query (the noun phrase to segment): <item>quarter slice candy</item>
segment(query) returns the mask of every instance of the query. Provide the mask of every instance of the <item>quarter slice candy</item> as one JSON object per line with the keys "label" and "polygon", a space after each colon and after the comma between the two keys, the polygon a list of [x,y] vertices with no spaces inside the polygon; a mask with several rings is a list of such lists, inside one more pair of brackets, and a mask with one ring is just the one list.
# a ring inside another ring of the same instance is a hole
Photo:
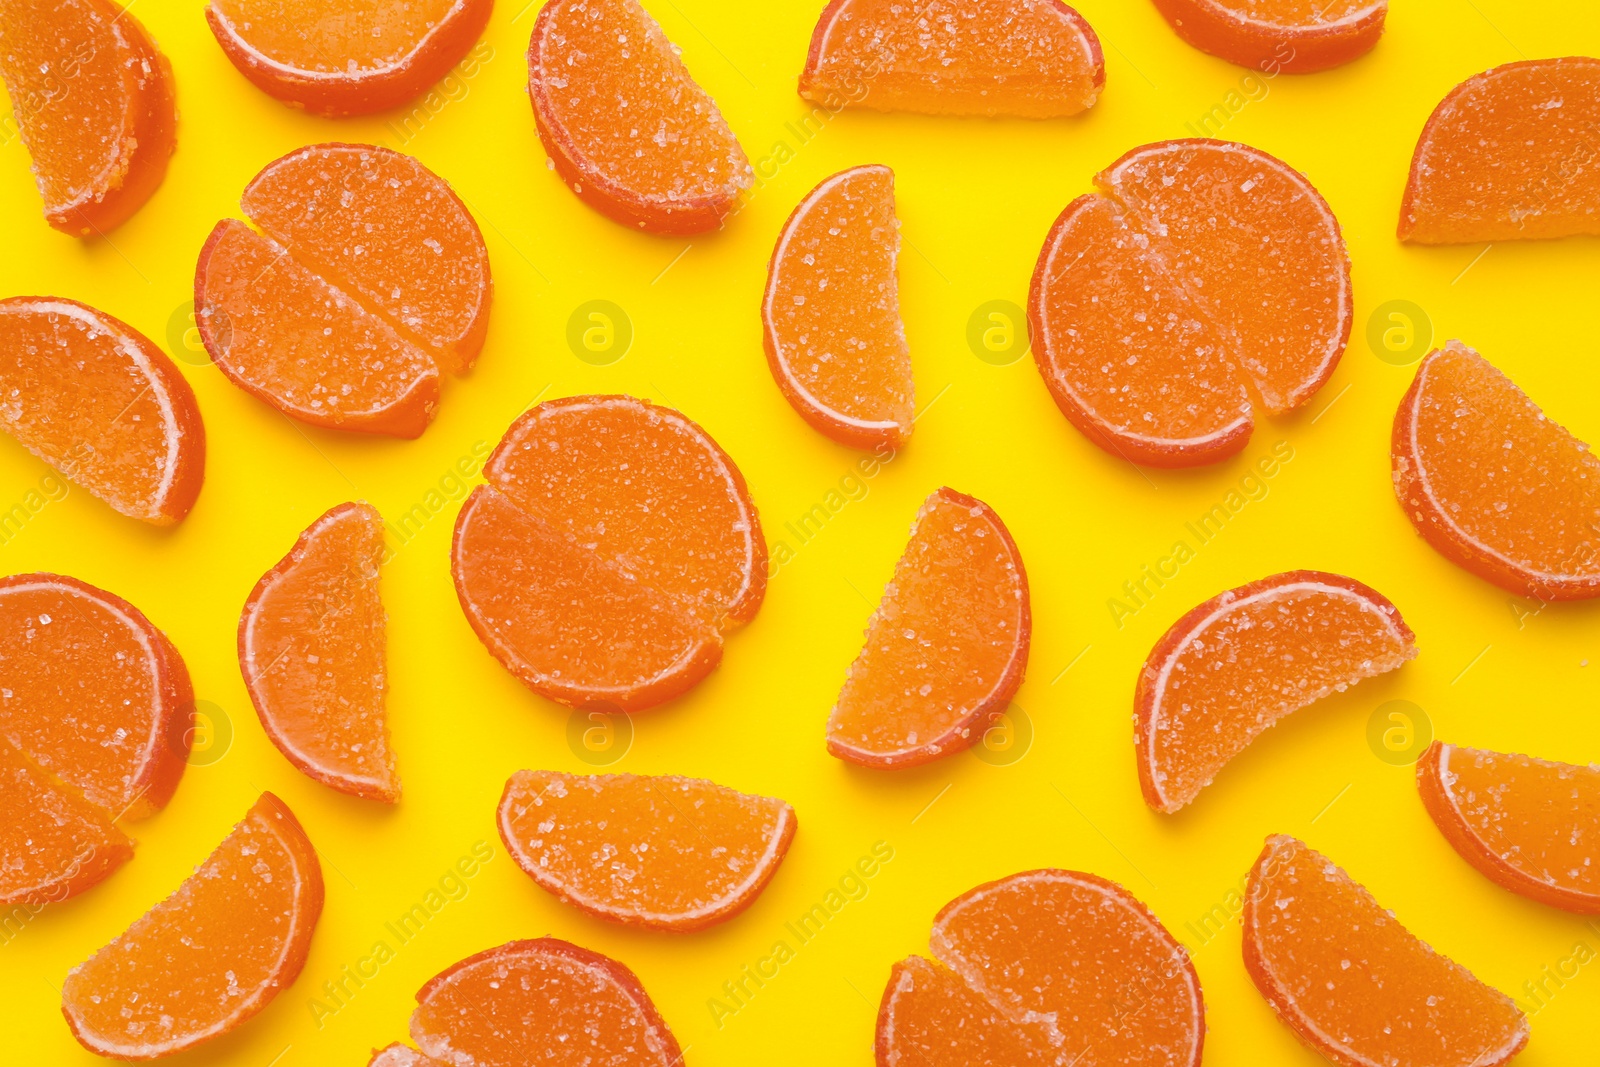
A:
{"label": "quarter slice candy", "polygon": [[564,704],[639,710],[679,695],[702,679],[720,661],[723,632],[748,622],[759,607],[766,583],[766,552],[755,510],[735,464],[700,427],[676,412],[627,396],[584,396],[546,402],[518,418],[484,467],[488,485],[475,489],[457,519],[451,566],[462,608],[481,640],[504,666],[537,693]]}
{"label": "quarter slice candy", "polygon": [[476,42],[491,15],[494,0],[415,0],[399,5],[383,0],[211,0],[205,11],[208,24],[227,57],[242,74],[268,95],[316,114],[336,117],[367,114],[395,107],[417,97],[448,73]]}
{"label": "quarter slice candy", "polygon": [[675,776],[573,775],[547,771],[518,771],[508,781],[498,808],[497,825],[510,855],[539,886],[582,911],[604,919],[670,931],[696,931],[731,918],[754,902],[781,864],[797,827],[793,809],[780,799],[742,794],[713,782]]}
{"label": "quarter slice candy", "polygon": [[1158,0],[1153,2],[1183,40],[1203,51],[1272,76],[1278,73],[1312,73],[1345,64],[1372,50],[1383,33],[1388,0]]}
{"label": "quarter slice candy", "polygon": [[87,305],[56,297],[17,297],[0,301],[0,426],[45,462],[123,514],[163,527],[183,520],[200,492],[205,466],[205,433],[193,391],[169,358],[137,330]]}
{"label": "quarter slice candy", "polygon": [[1243,911],[1245,965],[1255,985],[1281,1020],[1307,1045],[1342,1067],[1497,1067],[1514,1057],[1528,1042],[1528,1021],[1510,998],[1496,991],[1410,933],[1360,885],[1328,859],[1295,838],[1275,834],[1268,841],[1250,874]]}
{"label": "quarter slice candy", "polygon": [[102,235],[133,215],[162,183],[175,143],[176,114],[171,66],[137,19],[111,0],[6,0],[0,7],[0,72],[9,93],[18,129],[30,153],[48,224],[72,236]]}
{"label": "quarter slice candy", "polygon": [[67,976],[63,988],[63,1011],[76,1039],[91,1052],[120,1059],[145,1060],[170,1055],[228,1033],[258,1013],[300,974],[323,903],[323,883],[316,853],[294,816],[278,797],[265,792],[232,832],[181,887]]}
{"label": "quarter slice candy", "polygon": [[913,957],[896,966],[879,1010],[877,1052],[879,1067],[964,1067],[967,1063],[1030,1064],[1118,1063],[1148,1067],[1199,1067],[1205,1031],[1203,994],[1187,953],[1146,907],[1123,888],[1093,874],[1060,870],[1026,871],[977,887],[948,904],[935,919],[930,945],[937,964]]}
{"label": "quarter slice candy", "polygon": [[1329,379],[1348,341],[1353,315],[1348,257],[1337,221],[1312,184],[1286,164],[1244,144],[1187,138],[1147,145],[1129,152],[1095,179],[1101,193],[1081,197],[1066,208],[1046,239],[1033,276],[1029,311],[1036,362],[1061,411],[1096,444],[1132,462],[1175,467],[1214,462],[1242,450],[1253,428],[1252,393],[1268,413],[1280,414],[1302,406]]}
{"label": "quarter slice candy", "polygon": [[1031,639],[1031,610],[1027,580],[1020,553],[1002,521],[985,503],[943,487],[926,499],[913,525],[908,546],[867,629],[865,645],[850,670],[827,726],[827,750],[838,758],[864,766],[890,768],[922,764],[972,745],[995,717],[1004,712],[1023,680]]}
{"label": "quarter slice candy", "polygon": [[399,800],[400,789],[386,727],[386,617],[379,591],[379,567],[385,551],[383,519],[376,509],[364,502],[337,505],[309,527],[282,561],[259,580],[242,610],[238,633],[238,659],[251,699],[269,737],[290,762],[309,777],[347,793],[389,803]]}
{"label": "quarter slice candy", "polygon": [[1600,766],[1567,764],[1434,742],[1417,765],[1418,786],[1426,810],[1452,847],[1483,874],[1502,887],[1548,905],[1579,913],[1600,914]]}
{"label": "quarter slice candy", "polygon": [[0,735],[0,906],[24,905],[42,906],[63,901],[97,884],[133,856],[133,843],[115,826],[111,814],[85,800],[74,789],[56,781],[9,740]]}
{"label": "quarter slice candy", "polygon": [[896,264],[899,246],[892,170],[882,165],[856,167],[823,180],[793,211],[772,254],[762,312],[765,348],[772,374],[791,405],[818,431],[846,445],[867,449],[883,444],[898,448],[912,433],[914,390],[909,352],[900,317]]}
{"label": "quarter slice candy", "polygon": [[1095,104],[1106,80],[1100,40],[1082,16],[1059,0],[930,0],[911,6],[888,0],[831,0],[815,27],[799,87],[800,95],[835,111],[846,106],[930,114],[1053,118],[1080,113]]}
{"label": "quarter slice candy", "polygon": [[567,942],[549,937],[513,942],[476,954],[450,967],[421,988],[410,1026],[412,1038],[426,1055],[451,1064],[472,1064],[476,1067],[521,1067],[532,1062],[558,1067],[681,1067],[683,1052],[633,972],[619,962]]}
{"label": "quarter slice candy", "polygon": [[1600,233],[1600,159],[1596,155],[1596,130],[1600,128],[1600,58],[1571,57],[1509,63],[1469,78],[1449,93],[1431,115],[1416,145],[1397,230],[1401,240],[1422,244],[1476,243]]}
{"label": "quarter slice candy", "polygon": [[615,221],[654,233],[689,234],[718,228],[753,180],[753,171],[744,152],[713,101],[691,76],[657,22],[634,0],[549,0],[540,11],[528,48],[529,90],[539,135],[555,172],[584,202]]}
{"label": "quarter slice candy", "polygon": [[1517,386],[1479,354],[1456,340],[1425,357],[1395,416],[1391,449],[1394,489],[1403,510],[1422,536],[1448,559],[1484,579],[1512,591],[1549,600],[1583,599],[1600,595],[1600,462],[1587,445],[1548,417]]}
{"label": "quarter slice candy", "polygon": [[1392,603],[1368,586],[1344,576],[1314,571],[1295,571],[1271,576],[1218,595],[1186,613],[1159,639],[1140,673],[1135,696],[1135,744],[1142,791],[1149,807],[1172,814],[1193,801],[1223,767],[1266,730],[1291,713],[1368,678],[1396,669],[1417,655],[1415,638]]}

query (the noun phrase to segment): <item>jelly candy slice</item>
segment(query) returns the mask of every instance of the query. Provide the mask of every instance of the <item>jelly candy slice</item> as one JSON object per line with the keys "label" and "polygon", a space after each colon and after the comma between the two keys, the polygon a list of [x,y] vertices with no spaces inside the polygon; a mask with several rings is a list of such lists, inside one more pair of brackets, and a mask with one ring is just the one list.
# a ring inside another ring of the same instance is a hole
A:
{"label": "jelly candy slice", "polygon": [[1600,127],[1600,60],[1586,56],[1509,63],[1468,79],[1449,93],[1429,118],[1416,147],[1402,205],[1398,233],[1401,240],[1422,244],[1474,243],[1600,233],[1600,167],[1595,160],[1595,130]]}
{"label": "jelly candy slice", "polygon": [[417,995],[418,1005],[411,1019],[411,1037],[426,1055],[451,1064],[470,1064],[474,1067],[521,1067],[532,1062],[555,1067],[682,1067],[682,1051],[633,972],[615,960],[566,942],[549,937],[508,943],[462,960],[430,981]]}
{"label": "jelly candy slice", "polygon": [[879,606],[869,622],[864,647],[851,668],[827,726],[827,748],[835,757],[865,766],[889,768],[922,764],[972,745],[994,718],[1005,711],[1023,679],[1031,637],[1031,611],[1027,581],[1020,554],[1002,520],[984,503],[945,487],[926,499],[912,527],[909,543]]}
{"label": "jelly candy slice", "polygon": [[765,347],[771,371],[782,392],[804,419],[820,432],[844,444],[868,450],[882,444],[898,448],[911,434],[914,409],[912,369],[900,316],[896,264],[900,238],[894,211],[893,173],[887,166],[859,166],[832,176],[817,186],[792,213],[772,254],[762,311]]}
{"label": "jelly candy slice", "polygon": [[1404,511],[1423,537],[1448,559],[1484,579],[1518,593],[1556,601],[1600,596],[1600,462],[1586,444],[1549,418],[1518,387],[1480,355],[1459,342],[1451,341],[1424,359],[1397,412],[1393,428],[1391,455],[1395,493]]}
{"label": "jelly candy slice", "polygon": [[386,728],[386,616],[379,592],[379,567],[385,553],[383,520],[375,508],[365,502],[340,504],[322,516],[302,534],[288,555],[258,581],[243,610],[238,631],[239,663],[252,701],[269,737],[290,762],[309,777],[349,794],[394,804],[401,794]]}
{"label": "jelly candy slice", "polygon": [[1106,81],[1100,39],[1077,12],[1058,0],[929,0],[911,6],[892,0],[831,0],[816,25],[799,86],[800,95],[835,111],[848,106],[939,115],[1011,116],[1049,119],[1076,114],[1094,105]]}
{"label": "jelly candy slice", "polygon": [[4,736],[0,736],[0,906],[23,904],[42,906],[63,901],[97,884],[133,856],[133,844],[113,823],[111,814],[84,800],[81,795],[55,780]]}
{"label": "jelly candy slice", "polygon": [[162,183],[175,144],[176,116],[171,66],[136,18],[111,0],[4,0],[0,7],[0,76],[6,83],[21,136],[30,153],[47,220],[51,226],[74,237],[105,233],[132,216]]}
{"label": "jelly candy slice", "polygon": [[1410,932],[1364,888],[1330,860],[1293,837],[1272,835],[1250,874],[1243,911],[1245,967],[1260,992],[1279,1017],[1305,1044],[1342,1067],[1499,1067],[1521,1051],[1529,1037],[1527,1020],[1510,998],[1482,983],[1463,967],[1441,955]]}
{"label": "jelly candy slice", "polygon": [[76,1039],[93,1053],[120,1059],[143,1060],[166,1056],[224,1035],[253,1017],[300,974],[323,903],[323,882],[315,851],[291,811],[273,794],[265,793],[208,859],[173,893],[87,961],[72,969],[63,984],[63,1011]]}
{"label": "jelly candy slice", "polygon": [[195,302],[201,338],[218,367],[238,386],[293,418],[317,426],[410,438],[419,436],[433,417],[439,397],[439,372],[433,358],[399,335],[386,321],[364,310],[355,300],[297,262],[284,247],[231,218],[219,223],[204,246],[197,269]]}
{"label": "jelly candy slice", "polygon": [[702,429],[676,412],[627,396],[582,396],[546,402],[519,418],[484,467],[489,484],[474,491],[458,517],[452,558],[458,596],[472,626],[497,659],[536,692],[561,703],[640,710],[680,694],[704,677],[721,658],[722,633],[753,618],[765,589],[766,554],[755,509],[734,463]]}
{"label": "jelly candy slice", "polygon": [[1193,801],[1224,767],[1263,732],[1286,716],[1366,678],[1395,670],[1417,654],[1415,638],[1392,603],[1371,588],[1345,576],[1313,571],[1294,571],[1268,577],[1216,596],[1183,615],[1158,641],[1140,673],[1135,696],[1135,743],[1142,790],[1148,806],[1171,814]]}
{"label": "jelly candy slice", "polygon": [[181,521],[193,505],[204,480],[205,434],[193,391],[171,360],[143,335],[115,318],[72,300],[48,297],[15,297],[0,302],[0,425],[39,458],[125,515],[163,527]]}
{"label": "jelly candy slice", "polygon": [[528,48],[529,90],[539,134],[556,174],[587,204],[615,221],[650,232],[688,234],[718,228],[753,180],[753,171],[744,152],[713,101],[692,77],[655,20],[634,0],[549,0],[540,11]]}
{"label": "jelly candy slice", "polygon": [[385,0],[211,0],[206,10],[206,19],[221,48],[237,69],[264,92],[295,107],[330,117],[361,115],[396,107],[422,94],[462,59],[480,36],[491,14],[494,0],[415,0],[401,5]]}
{"label": "jelly candy slice", "polygon": [[[1090,874],[1060,870],[1026,871],[977,887],[948,904],[935,920],[930,943],[937,965],[916,957],[897,965],[880,1008],[877,1049],[879,1066],[961,1067],[970,1062],[1013,1065],[1111,1063],[1161,1067],[1199,1067],[1205,1032],[1203,996],[1188,954],[1141,902],[1116,884]],[[987,1058],[970,1059],[972,1046]]]}
{"label": "jelly candy slice", "polygon": [[474,219],[448,184],[410,156],[372,145],[320,144],[300,149],[270,164],[246,187],[240,203],[245,213],[261,229],[331,284],[381,315],[403,335],[435,356],[443,372],[461,374],[469,370],[484,342],[493,287],[483,235]]}
{"label": "jelly candy slice", "polygon": [[519,771],[508,780],[498,810],[498,830],[511,856],[538,885],[578,909],[604,919],[670,931],[696,931],[731,918],[751,905],[777,871],[797,827],[793,809],[780,799],[743,794],[710,781],[674,776],[573,775],[547,771]]}
{"label": "jelly candy slice", "polygon": [[394,1043],[380,1050],[375,1050],[368,1067],[449,1067],[442,1061],[436,1060],[408,1046],[398,1043]]}
{"label": "jelly candy slice", "polygon": [[1551,906],[1581,913],[1600,914],[1600,766],[1567,764],[1434,742],[1417,765],[1418,786],[1425,807],[1442,834],[1463,858],[1500,886]]}
{"label": "jelly candy slice", "polygon": [[1347,63],[1372,50],[1383,33],[1388,0],[1154,0],[1155,5],[1184,41],[1205,52],[1266,74],[1318,72]]}

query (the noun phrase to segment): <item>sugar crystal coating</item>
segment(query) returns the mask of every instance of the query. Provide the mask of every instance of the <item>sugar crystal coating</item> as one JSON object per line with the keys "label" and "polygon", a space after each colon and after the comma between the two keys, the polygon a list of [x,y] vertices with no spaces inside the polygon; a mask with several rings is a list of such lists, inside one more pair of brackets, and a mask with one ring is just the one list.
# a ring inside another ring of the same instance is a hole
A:
{"label": "sugar crystal coating", "polygon": [[1352,61],[1373,48],[1383,33],[1388,0],[1157,0],[1153,2],[1182,39],[1197,48],[1271,77],[1279,73],[1308,73],[1328,69]]}
{"label": "sugar crystal coating", "polygon": [[132,842],[116,827],[111,814],[60,783],[4,736],[0,734],[0,906],[23,904],[42,907],[61,902],[98,883],[133,856]]}

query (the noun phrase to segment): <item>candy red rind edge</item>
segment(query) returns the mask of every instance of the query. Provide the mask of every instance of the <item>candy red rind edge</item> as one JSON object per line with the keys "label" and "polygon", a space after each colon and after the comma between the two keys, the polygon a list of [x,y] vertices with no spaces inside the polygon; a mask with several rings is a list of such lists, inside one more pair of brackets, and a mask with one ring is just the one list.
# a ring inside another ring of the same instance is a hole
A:
{"label": "candy red rind edge", "polygon": [[1174,806],[1162,798],[1154,780],[1154,773],[1147,760],[1155,699],[1155,682],[1163,664],[1169,660],[1183,641],[1228,598],[1237,601],[1273,589],[1306,582],[1330,585],[1343,589],[1378,608],[1395,626],[1407,648],[1416,648],[1415,636],[1392,601],[1366,584],[1347,576],[1321,571],[1303,569],[1271,575],[1219,593],[1186,612],[1166,630],[1146,658],[1137,679],[1134,702],[1136,762],[1143,796],[1150,809],[1168,814],[1181,810],[1188,802]]}
{"label": "candy red rind edge", "polygon": [[347,777],[309,763],[296,753],[269,710],[247,653],[247,633],[261,601],[269,588],[300,564],[312,539],[330,524],[352,513],[360,514],[382,530],[382,519],[376,508],[365,502],[346,502],[331,508],[300,533],[288,553],[256,582],[242,609],[236,632],[236,649],[239,668],[250,700],[269,739],[291,765],[311,779],[346,794],[390,804],[397,803],[400,797],[400,784],[391,766],[387,768],[388,782],[373,783]]}
{"label": "candy red rind edge", "polygon": [[893,170],[884,164],[867,164],[844,169],[822,180],[793,209],[782,227],[768,262],[767,283],[762,302],[763,345],[772,377],[791,406],[813,429],[836,442],[852,448],[869,451],[885,446],[897,450],[909,439],[913,428],[911,423],[876,426],[855,425],[835,417],[834,413],[811,402],[796,387],[779,354],[777,337],[770,313],[770,307],[780,252],[802,214],[814,205],[814,199],[824,187],[848,175],[880,170],[888,173],[893,182]]}
{"label": "candy red rind edge", "polygon": [[[1266,72],[1277,66],[1277,72],[1301,74],[1318,72],[1349,63],[1374,48],[1383,33],[1388,3],[1380,2],[1359,18],[1321,26],[1269,27],[1228,12],[1209,0],[1153,0],[1155,6],[1181,39],[1196,49],[1238,65]],[[1278,49],[1286,45],[1292,50],[1289,59],[1279,58]]]}
{"label": "candy red rind edge", "polygon": [[1580,914],[1600,914],[1600,896],[1542,882],[1507,862],[1503,856],[1493,851],[1468,823],[1459,808],[1451,799],[1442,777],[1442,767],[1446,752],[1462,750],[1461,746],[1447,745],[1435,739],[1417,763],[1416,777],[1419,795],[1425,809],[1442,836],[1461,857],[1492,882],[1504,889],[1551,907]]}
{"label": "candy red rind edge", "polygon": [[[211,306],[206,287],[210,261],[217,245],[234,226],[249,229],[241,220],[229,218],[218,221],[203,245],[197,263],[194,287],[194,317],[202,343],[214,364],[238,388],[287,417],[309,425],[346,432],[414,439],[420,436],[431,422],[438,405],[440,390],[436,365],[433,373],[419,379],[403,397],[379,414],[337,420],[302,409],[291,411],[272,393],[248,381],[230,365],[227,349],[216,335],[208,311]],[[333,282],[323,279],[330,287]]]}
{"label": "candy red rind edge", "polygon": [[858,766],[877,769],[901,769],[927,764],[967,749],[981,740],[983,731],[975,729],[979,723],[996,718],[1005,711],[1023,682],[1031,647],[1031,593],[1021,552],[1006,525],[993,508],[982,501],[947,487],[942,487],[930,496],[961,507],[980,509],[991,527],[997,531],[1016,570],[1021,597],[1021,615],[1011,659],[987,697],[937,739],[911,749],[886,755],[873,753],[836,741],[829,730],[826,742],[828,752],[836,758]]}
{"label": "candy red rind edge", "polygon": [[552,0],[541,9],[532,32],[527,57],[529,73],[528,90],[539,136],[562,183],[597,212],[632,229],[664,235],[690,235],[718,229],[738,203],[739,194],[729,193],[667,201],[648,198],[595,172],[582,161],[582,152],[564,127],[553,119],[553,108],[539,52],[562,1]]}
{"label": "candy red rind edge", "polygon": [[[645,1029],[656,1036],[662,1046],[663,1065],[677,1065],[682,1063],[682,1052],[675,1037],[634,972],[619,961],[553,936],[513,941],[479,952],[455,963],[428,981],[416,994],[417,1003],[422,1006],[442,987],[453,980],[458,973],[479,963],[525,955],[550,955],[562,957],[582,967],[601,972],[616,984],[640,1014]],[[412,1031],[414,1039],[418,1028],[413,1014]]]}
{"label": "candy red rind edge", "polygon": [[283,103],[323,117],[346,117],[364,115],[398,106],[416,98],[449,73],[479,39],[492,13],[493,0],[461,0],[402,62],[382,70],[360,75],[307,71],[281,64],[255,50],[225,17],[209,2],[204,11],[207,23],[222,50],[234,67],[261,91]]}
{"label": "candy red rind edge", "polygon": [[542,889],[577,910],[596,918],[623,925],[673,932],[696,932],[732,919],[749,908],[764,891],[783,862],[798,827],[793,806],[777,798],[762,796],[754,797],[779,806],[779,827],[770,860],[760,869],[759,875],[743,894],[730,900],[714,912],[693,918],[677,918],[667,921],[656,921],[612,909],[596,907],[570,894],[564,885],[552,878],[526,853],[521,844],[512,834],[510,812],[513,790],[524,771],[518,771],[508,778],[496,810],[496,826],[508,853],[522,871]]}

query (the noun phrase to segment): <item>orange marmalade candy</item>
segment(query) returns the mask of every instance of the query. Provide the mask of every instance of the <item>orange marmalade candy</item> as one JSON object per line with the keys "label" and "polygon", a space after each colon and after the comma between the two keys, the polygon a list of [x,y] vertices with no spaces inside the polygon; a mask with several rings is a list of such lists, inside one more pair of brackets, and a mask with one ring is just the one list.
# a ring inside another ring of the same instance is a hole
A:
{"label": "orange marmalade candy", "polygon": [[1007,707],[1023,680],[1031,639],[1031,609],[1026,575],[1019,551],[1002,521],[984,502],[943,487],[926,499],[913,524],[909,543],[868,625],[865,644],[850,670],[827,726],[827,748],[835,757],[864,766],[891,768],[923,764],[972,745]]}
{"label": "orange marmalade candy", "polygon": [[622,224],[657,233],[690,234],[718,228],[753,180],[753,171],[744,152],[713,101],[693,79],[656,21],[634,0],[549,0],[539,13],[528,48],[529,90],[540,138],[558,177],[595,210]]}
{"label": "orange marmalade candy", "polygon": [[1431,115],[1416,145],[1397,230],[1400,240],[1423,244],[1473,243],[1600,233],[1600,166],[1596,166],[1594,141],[1600,125],[1600,61],[1586,56],[1509,63],[1467,79],[1448,94]]}
{"label": "orange marmalade candy", "polygon": [[1349,265],[1339,225],[1323,199],[1302,175],[1262,151],[1229,142],[1187,138],[1135,148],[1094,179],[1102,192],[1078,198],[1063,211],[1046,239],[1033,275],[1029,313],[1035,360],[1060,409],[1079,430],[1107,451],[1137,463],[1176,467],[1214,462],[1242,450],[1253,428],[1252,396],[1272,415],[1300,408],[1328,380],[1345,348],[1353,318]]}
{"label": "orange marmalade candy", "polygon": [[133,856],[132,842],[114,825],[113,814],[89,802],[71,788],[62,785],[18,749],[9,739],[0,735],[0,906],[23,904],[40,906],[68,899],[98,883]]}
{"label": "orange marmalade candy", "polygon": [[442,1061],[436,1060],[400,1043],[394,1043],[380,1050],[375,1050],[368,1067],[445,1067]]}
{"label": "orange marmalade candy", "polygon": [[883,444],[898,448],[912,433],[914,390],[909,352],[900,318],[896,263],[899,245],[898,224],[894,211],[893,172],[886,166],[855,167],[830,177],[816,187],[791,214],[772,254],[762,311],[765,349],[772,374],[791,405],[818,431],[846,445],[867,449]]}
{"label": "orange marmalade candy", "polygon": [[233,831],[177,890],[86,961],[70,970],[63,985],[62,1009],[74,1035],[84,1047],[101,1056],[138,1061],[166,1056],[227,1034],[254,1016],[300,974],[323,903],[323,881],[315,851],[291,811],[272,793],[264,793]]}
{"label": "orange marmalade candy", "polygon": [[530,689],[561,704],[640,710],[673,698],[699,682],[720,660],[723,632],[750,621],[761,603],[766,581],[766,551],[756,512],[736,465],[703,430],[678,412],[627,396],[580,396],[545,402],[515,421],[484,467],[487,485],[476,488],[459,512],[451,564],[458,596],[470,624],[492,654]]}
{"label": "orange marmalade candy", "polygon": [[475,1067],[521,1067],[533,1063],[557,1067],[681,1067],[684,1054],[633,972],[615,960],[566,942],[548,937],[509,943],[462,960],[434,978],[419,991],[410,1026],[412,1039],[426,1055],[451,1064],[471,1064]]}
{"label": "orange marmalade candy", "polygon": [[378,146],[327,144],[300,149],[267,166],[246,189],[241,204],[261,233],[232,218],[219,223],[202,249],[195,282],[196,317],[202,340],[218,367],[240,387],[298,420],[331,428],[415,438],[426,428],[437,408],[440,372],[460,374],[469,369],[484,340],[492,288],[487,251],[475,221],[448,184],[413,158]]}
{"label": "orange marmalade candy", "polygon": [[112,0],[0,0],[0,78],[4,79],[23,141],[30,153],[48,224],[72,236],[103,234],[132,216],[162,183],[175,144],[176,116],[171,66],[138,21]]}
{"label": "orange marmalade candy", "polygon": [[1513,382],[1472,349],[1454,340],[1424,359],[1395,416],[1391,448],[1394,490],[1404,512],[1424,538],[1448,559],[1484,579],[1518,593],[1555,601],[1600,596],[1600,463],[1588,446],[1548,417]]}
{"label": "orange marmalade candy", "polygon": [[1453,848],[1484,875],[1502,887],[1548,905],[1579,913],[1600,914],[1600,766],[1567,764],[1434,742],[1417,765],[1417,784],[1426,810]]}
{"label": "orange marmalade candy", "polygon": [[188,513],[200,490],[204,478],[205,434],[193,391],[169,358],[138,331],[116,319],[77,301],[51,297],[17,297],[0,301],[0,426],[39,458],[123,514],[160,526],[174,525]]}
{"label": "orange marmalade candy", "polygon": [[1310,73],[1345,64],[1373,49],[1383,32],[1388,0],[1154,0],[1155,5],[1183,40],[1199,49],[1233,63],[1268,73]]}
{"label": "orange marmalade candy", "polygon": [[1135,745],[1142,790],[1149,807],[1170,814],[1189,804],[1222,768],[1265,731],[1286,716],[1362,680],[1396,669],[1417,655],[1414,636],[1390,601],[1369,587],[1343,576],[1313,570],[1277,574],[1220,594],[1186,613],[1159,639],[1140,673],[1135,694]]}
{"label": "orange marmalade candy", "polygon": [[1499,1067],[1521,1051],[1529,1037],[1527,1020],[1510,998],[1493,989],[1410,933],[1360,885],[1325,857],[1293,837],[1272,835],[1250,874],[1243,911],[1245,967],[1260,992],[1279,1017],[1305,1044],[1342,1067]]}
{"label": "orange marmalade candy", "polygon": [[878,1067],[967,1067],[971,1064],[1020,1067],[1025,1064],[1127,1064],[1145,1067],[1199,1067],[1205,1031],[1203,993],[1187,953],[1143,904],[1118,885],[1088,873],[1036,869],[979,886],[948,904],[935,919],[930,944],[936,963],[914,956],[895,966],[880,1006],[876,1047]]}
{"label": "orange marmalade candy", "polygon": [[800,95],[835,110],[848,106],[929,114],[1051,118],[1077,114],[1095,104],[1106,77],[1100,41],[1086,20],[1060,0],[929,0],[911,6],[894,0],[830,0],[815,28],[799,86]]}
{"label": "orange marmalade candy", "polygon": [[242,610],[238,634],[238,657],[249,694],[268,736],[291,763],[308,776],[340,791],[389,803],[399,800],[400,789],[386,728],[386,616],[379,593],[379,566],[385,552],[383,521],[377,510],[365,502],[342,504],[325,513],[303,533],[285,558],[259,580]]}
{"label": "orange marmalade candy", "polygon": [[479,38],[490,16],[494,0],[412,0],[402,5],[383,0],[211,0],[205,11],[208,24],[227,57],[242,74],[268,95],[316,114],[336,117],[367,114],[401,105],[419,95],[449,72]]}
{"label": "orange marmalade candy", "polygon": [[497,825],[510,855],[539,886],[582,911],[603,919],[669,931],[695,931],[726,920],[746,909],[765,888],[785,856],[797,825],[792,806],[775,798],[746,795],[709,781],[675,776],[573,775],[547,771],[519,771],[508,780],[498,809]]}

